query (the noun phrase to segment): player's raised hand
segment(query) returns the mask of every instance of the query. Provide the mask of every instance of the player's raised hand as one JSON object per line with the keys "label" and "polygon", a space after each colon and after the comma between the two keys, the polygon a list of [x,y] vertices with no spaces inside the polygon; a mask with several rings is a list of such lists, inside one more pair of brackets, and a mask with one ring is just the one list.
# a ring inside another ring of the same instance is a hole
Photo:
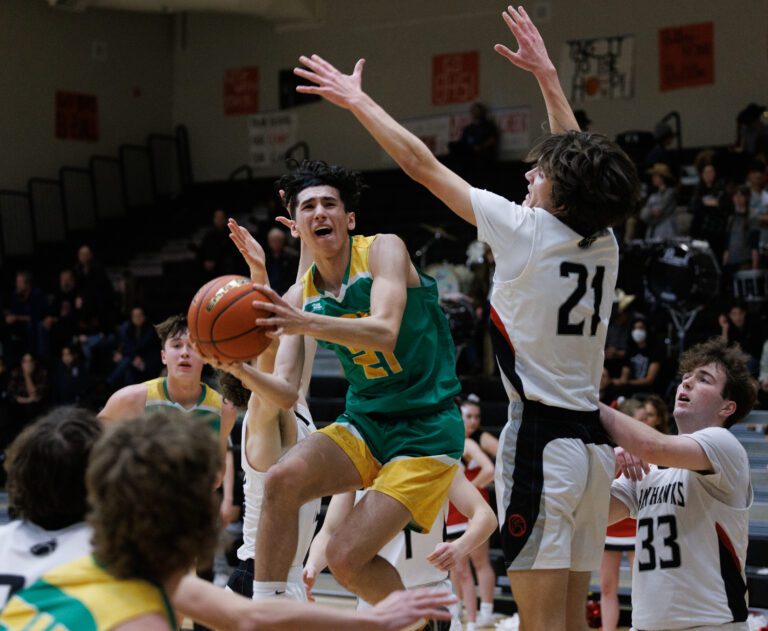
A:
{"label": "player's raised hand", "polygon": [[276,292],[267,285],[254,284],[254,289],[264,294],[271,302],[253,301],[252,306],[257,311],[266,311],[273,314],[269,317],[255,318],[255,325],[267,328],[266,335],[273,338],[282,335],[304,334],[307,324],[307,314],[302,310],[292,305],[285,300]]}
{"label": "player's raised hand", "polygon": [[447,621],[451,619],[451,615],[446,607],[456,603],[458,599],[449,591],[433,591],[427,588],[404,591],[396,591],[380,602],[371,610],[378,628],[382,630],[398,630],[408,627],[417,621],[430,619]]}
{"label": "player's raised hand", "polygon": [[517,9],[510,5],[502,15],[505,22],[517,41],[518,49],[515,53],[504,44],[496,44],[493,49],[517,66],[534,74],[545,71],[554,69],[543,40],[538,30],[522,6]]}
{"label": "player's raised hand", "polygon": [[453,542],[444,542],[437,545],[432,553],[427,556],[427,560],[437,568],[442,571],[447,571],[453,568],[460,559],[464,556]]}
{"label": "player's raised hand", "polygon": [[229,218],[228,225],[230,232],[230,238],[233,242],[245,260],[249,268],[252,281],[262,284],[267,282],[267,277],[265,263],[265,253],[261,246],[245,227],[240,226],[234,218]]}
{"label": "player's raised hand", "polygon": [[344,74],[318,55],[314,54],[308,57],[303,55],[298,59],[304,67],[294,67],[294,74],[316,84],[311,86],[301,85],[297,86],[297,92],[320,95],[330,102],[345,109],[349,109],[357,98],[362,97],[362,73],[365,60],[360,58],[355,65],[353,72],[349,75]]}

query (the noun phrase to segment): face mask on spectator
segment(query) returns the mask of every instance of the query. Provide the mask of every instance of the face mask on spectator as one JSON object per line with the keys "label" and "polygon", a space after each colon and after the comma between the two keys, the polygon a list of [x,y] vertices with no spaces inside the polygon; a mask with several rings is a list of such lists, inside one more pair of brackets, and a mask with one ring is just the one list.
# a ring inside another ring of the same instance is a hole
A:
{"label": "face mask on spectator", "polygon": [[645,341],[647,336],[647,332],[643,329],[633,329],[631,332],[631,337],[635,343],[641,343]]}

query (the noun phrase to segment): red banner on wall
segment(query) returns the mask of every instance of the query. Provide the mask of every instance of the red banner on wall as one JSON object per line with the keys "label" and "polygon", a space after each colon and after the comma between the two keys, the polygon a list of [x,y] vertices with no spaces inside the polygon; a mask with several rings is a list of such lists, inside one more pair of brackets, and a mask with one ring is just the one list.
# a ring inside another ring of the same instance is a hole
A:
{"label": "red banner on wall", "polygon": [[64,91],[57,91],[55,97],[55,105],[56,119],[55,132],[56,138],[63,139],[89,141],[98,141],[99,137],[98,110],[98,96]]}
{"label": "red banner on wall", "polygon": [[253,114],[259,112],[259,80],[260,76],[258,67],[242,67],[244,68],[230,69],[226,70],[224,80],[224,115],[232,115]]}
{"label": "red banner on wall", "polygon": [[479,90],[479,55],[477,51],[438,55],[433,57],[432,72],[432,105],[439,105],[470,102],[478,98]]}
{"label": "red banner on wall", "polygon": [[694,86],[714,84],[714,28],[712,22],[705,23],[660,29],[659,34],[659,64],[660,90],[665,91]]}

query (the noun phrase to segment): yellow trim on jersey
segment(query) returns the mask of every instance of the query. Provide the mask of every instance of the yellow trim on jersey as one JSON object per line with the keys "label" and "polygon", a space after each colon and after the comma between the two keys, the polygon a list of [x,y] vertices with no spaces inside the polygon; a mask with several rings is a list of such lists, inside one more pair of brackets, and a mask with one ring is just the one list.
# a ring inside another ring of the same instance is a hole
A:
{"label": "yellow trim on jersey", "polygon": [[[362,278],[367,278],[371,276],[369,265],[369,254],[371,245],[378,235],[368,236],[357,235],[351,237],[351,246],[350,261],[338,297],[333,296],[341,303],[348,288]],[[314,281],[315,265],[313,264],[303,277],[303,305],[308,304],[328,295],[317,288]]]}
{"label": "yellow trim on jersey", "polygon": [[336,443],[352,461],[361,476],[362,486],[388,495],[399,502],[409,510],[412,520],[410,525],[415,531],[425,533],[430,531],[447,498],[449,489],[458,467],[455,459],[445,456],[397,457],[382,466],[372,454],[362,437],[351,424],[337,422],[318,430]]}
{"label": "yellow trim on jersey", "polygon": [[201,388],[201,397],[193,408],[185,408],[180,404],[170,399],[170,397],[167,392],[166,377],[160,377],[144,382],[148,389],[147,390],[146,406],[165,405],[176,408],[184,412],[189,412],[195,410],[200,410],[220,415],[223,401],[222,396],[217,391],[203,383],[200,384]]}
{"label": "yellow trim on jersey", "polygon": [[[97,565],[90,555],[53,569],[42,576],[39,581],[18,593],[8,602],[0,617],[3,628],[11,630],[47,629],[54,623],[53,630],[94,628],[98,631],[111,629],[129,620],[145,615],[159,613],[173,622],[173,613],[161,588],[141,579],[118,579]],[[47,603],[53,608],[40,610],[42,603]]]}

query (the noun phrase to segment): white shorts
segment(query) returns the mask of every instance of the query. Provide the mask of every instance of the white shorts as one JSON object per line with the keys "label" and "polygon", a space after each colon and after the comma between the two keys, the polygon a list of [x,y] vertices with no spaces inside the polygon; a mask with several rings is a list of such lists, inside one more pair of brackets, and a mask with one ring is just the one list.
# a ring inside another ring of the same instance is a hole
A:
{"label": "white shorts", "polygon": [[496,465],[495,485],[501,537],[507,570],[564,569],[581,572],[597,570],[600,566],[604,545],[610,498],[610,488],[614,475],[614,452],[599,420],[599,412],[580,412],[550,407],[536,402],[511,405],[511,418],[501,433]]}

